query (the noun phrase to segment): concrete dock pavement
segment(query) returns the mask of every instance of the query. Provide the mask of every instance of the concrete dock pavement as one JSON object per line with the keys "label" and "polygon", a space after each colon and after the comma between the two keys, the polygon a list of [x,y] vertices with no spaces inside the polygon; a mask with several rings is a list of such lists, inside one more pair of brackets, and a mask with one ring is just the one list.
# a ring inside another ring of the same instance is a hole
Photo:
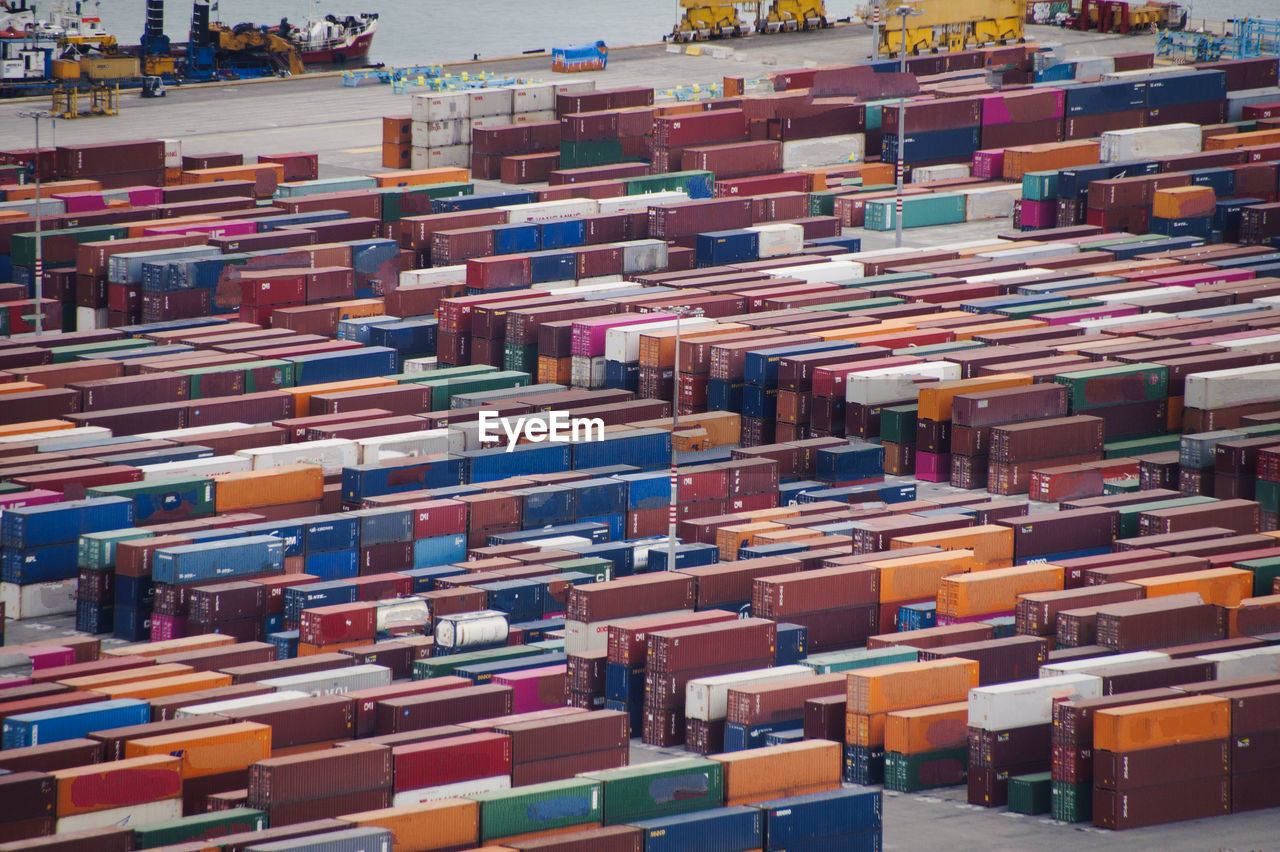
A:
{"label": "concrete dock pavement", "polygon": [[[428,89],[410,85],[406,94],[394,94],[391,86],[367,81],[356,87],[343,86],[340,74],[229,83],[170,87],[164,99],[142,99],[136,90],[121,92],[119,116],[57,121],[56,140],[62,143],[117,141],[145,137],[182,138],[185,154],[239,151],[251,159],[260,154],[300,151],[319,153],[322,178],[380,171],[381,116],[409,113],[412,94],[428,94]],[[485,73],[544,81],[594,79],[601,88],[652,84],[661,96],[672,87],[718,83],[727,75],[759,80],[776,71],[809,65],[864,62],[871,53],[871,31],[862,25],[847,25],[814,32],[801,32],[699,43],[703,47],[730,47],[734,53],[726,59],[670,53],[666,44],[612,49],[607,70],[570,75],[551,73],[549,55],[449,65],[448,73]],[[1067,55],[1103,55],[1153,50],[1154,40],[1151,36],[1104,36],[1030,25],[1027,38],[1046,45],[1059,44]],[[18,118],[17,113],[40,108],[47,98],[0,102],[0,149],[30,147],[33,143],[32,121]]]}

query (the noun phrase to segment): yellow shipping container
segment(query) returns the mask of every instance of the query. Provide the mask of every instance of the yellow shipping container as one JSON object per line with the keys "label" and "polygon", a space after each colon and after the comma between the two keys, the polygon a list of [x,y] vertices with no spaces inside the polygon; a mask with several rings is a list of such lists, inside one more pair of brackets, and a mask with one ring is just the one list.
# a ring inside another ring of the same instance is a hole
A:
{"label": "yellow shipping container", "polygon": [[989,376],[938,382],[920,389],[918,397],[918,419],[940,422],[949,422],[951,418],[953,399],[958,394],[970,393],[1030,385],[1033,377],[1016,373],[1002,373]]}
{"label": "yellow shipping container", "polygon": [[[124,56],[93,56],[95,57],[81,57],[78,69],[92,80],[99,81],[105,81],[137,78],[141,75],[138,57]],[[73,79],[69,77],[63,79]]]}
{"label": "yellow shipping container", "polygon": [[971,572],[944,578],[938,592],[937,611],[939,615],[967,616],[1014,611],[1019,594],[1063,589],[1065,571],[1059,565],[1037,564]]}
{"label": "yellow shipping container", "polygon": [[842,748],[840,744],[824,740],[809,740],[785,745],[764,747],[726,754],[708,756],[723,765],[725,806],[731,806],[771,799],[835,790],[841,786],[842,770]]}
{"label": "yellow shipping container", "polygon": [[1013,555],[1013,533],[1012,528],[991,524],[909,535],[891,539],[890,550],[903,549],[920,546],[935,546],[950,550],[966,549],[972,552],[976,569],[983,569],[1011,566]]}
{"label": "yellow shipping container", "polygon": [[392,852],[428,852],[445,849],[467,848],[479,842],[479,806],[477,802],[461,798],[447,798],[413,805],[394,807],[339,816],[340,820],[357,826],[385,828],[392,833]]}
{"label": "yellow shipping container", "polygon": [[880,604],[918,600],[936,596],[943,578],[950,575],[967,573],[977,567],[972,550],[963,549],[941,551],[914,557],[891,558],[865,564],[876,568],[880,571]]}
{"label": "yellow shipping container", "polygon": [[93,691],[113,699],[122,699],[126,698],[145,699],[202,690],[219,688],[232,685],[232,676],[216,672],[192,672],[192,673],[157,679],[119,683],[95,688]]}
{"label": "yellow shipping container", "polygon": [[448,167],[411,170],[398,170],[372,174],[379,187],[402,187],[442,183],[465,182],[470,180],[469,170],[465,168]]}
{"label": "yellow shipping container", "polygon": [[1226,738],[1230,736],[1230,703],[1228,699],[1215,696],[1203,695],[1099,710],[1095,713],[1093,749],[1120,753],[1145,750],[1171,745]]}
{"label": "yellow shipping container", "polygon": [[846,713],[866,714],[885,713],[896,710],[966,700],[969,689],[978,686],[979,665],[977,661],[952,658],[945,658],[940,660],[900,663],[851,671],[848,676]]}
{"label": "yellow shipping container", "polygon": [[1126,581],[1143,588],[1143,597],[1152,598],[1194,592],[1199,594],[1205,602],[1224,607],[1236,607],[1243,599],[1252,596],[1253,575],[1251,571],[1231,568],[1219,568],[1130,580]]}
{"label": "yellow shipping container", "polygon": [[161,754],[165,755],[174,754],[181,758],[182,774],[183,779],[213,775],[243,769],[254,763],[271,757],[271,725],[245,722],[203,728],[176,734],[148,737],[126,741],[125,754],[127,758]]}
{"label": "yellow shipping container", "polygon": [[884,750],[908,754],[917,754],[937,750],[967,746],[967,730],[968,708],[967,701],[963,701],[931,706],[895,711],[886,715]]}
{"label": "yellow shipping container", "polygon": [[325,479],[321,465],[297,464],[262,470],[225,474],[214,477],[216,509],[218,513],[244,510],[260,507],[322,500]]}
{"label": "yellow shipping container", "polygon": [[52,62],[52,75],[54,79],[63,80],[78,80],[81,75],[81,66],[79,62],[75,60],[54,59]]}

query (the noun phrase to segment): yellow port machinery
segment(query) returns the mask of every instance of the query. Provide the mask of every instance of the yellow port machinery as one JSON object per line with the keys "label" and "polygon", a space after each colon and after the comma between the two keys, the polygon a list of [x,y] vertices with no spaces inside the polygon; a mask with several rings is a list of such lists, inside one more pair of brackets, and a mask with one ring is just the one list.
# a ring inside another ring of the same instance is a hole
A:
{"label": "yellow port machinery", "polygon": [[673,41],[696,41],[745,35],[749,30],[749,26],[743,23],[738,11],[738,5],[756,6],[755,2],[739,4],[709,4],[704,0],[679,0],[679,7],[685,11],[673,30],[671,37]]}
{"label": "yellow port machinery", "polygon": [[767,14],[758,24],[758,31],[765,33],[782,32],[825,28],[830,25],[827,19],[824,0],[774,0]]}
{"label": "yellow port machinery", "polygon": [[265,58],[275,64],[280,71],[286,71],[293,75],[303,74],[305,70],[296,46],[287,40],[273,33],[245,24],[239,25],[233,28],[222,25],[211,24],[210,29],[217,39],[217,48],[220,53],[227,54],[257,55]]}
{"label": "yellow port machinery", "polygon": [[908,19],[905,34],[902,27],[902,19],[892,13],[893,3],[882,4],[879,52],[892,56],[901,52],[904,42],[908,53],[961,50],[978,46],[1014,42],[1022,39],[1025,34],[1026,0],[919,0],[907,4],[917,11]]}

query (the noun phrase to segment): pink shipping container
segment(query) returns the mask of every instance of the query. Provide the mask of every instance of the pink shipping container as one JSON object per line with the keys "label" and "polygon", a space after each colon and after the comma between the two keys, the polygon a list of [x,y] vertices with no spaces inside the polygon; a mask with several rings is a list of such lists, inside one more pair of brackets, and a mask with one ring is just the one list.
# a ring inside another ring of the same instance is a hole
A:
{"label": "pink shipping container", "polygon": [[564,705],[566,691],[567,665],[560,665],[519,671],[493,676],[493,683],[510,686],[513,690],[512,711],[515,714],[550,709]]}
{"label": "pink shipping container", "polygon": [[1004,148],[998,149],[979,150],[974,153],[971,169],[971,176],[999,180],[1003,174]]}
{"label": "pink shipping container", "polygon": [[57,492],[40,489],[35,489],[22,492],[0,495],[0,511],[28,506],[42,505],[63,501],[63,495]]}
{"label": "pink shipping container", "polygon": [[107,206],[101,191],[85,191],[53,194],[53,198],[64,202],[66,213],[80,213],[105,210]]}
{"label": "pink shipping container", "polygon": [[145,186],[136,186],[119,189],[114,192],[127,192],[130,205],[136,207],[158,205],[163,203],[165,189],[161,187]]}
{"label": "pink shipping container", "polygon": [[181,638],[187,636],[187,626],[188,618],[184,616],[178,616],[155,613],[152,617],[151,630],[151,641],[157,641]]}
{"label": "pink shipping container", "polygon": [[1137,315],[1140,311],[1140,307],[1122,304],[1109,306],[1099,306],[1070,311],[1045,313],[1033,315],[1032,319],[1045,322],[1049,325],[1064,325],[1086,320]]}
{"label": "pink shipping container", "polygon": [[32,649],[29,653],[33,670],[39,670],[71,665],[75,663],[75,653],[71,648],[55,645],[49,645]]}
{"label": "pink shipping container", "polygon": [[483,732],[449,737],[392,748],[394,788],[396,792],[439,786],[472,780],[510,774],[512,749],[509,735],[489,732]]}
{"label": "pink shipping container", "polygon": [[573,322],[570,354],[592,357],[600,356],[604,354],[607,331],[612,328],[642,323],[656,322],[675,318],[675,314],[660,312],[642,314],[620,314],[577,320]]}
{"label": "pink shipping container", "polygon": [[916,469],[915,474],[917,479],[930,482],[949,482],[951,465],[951,453],[942,453],[916,452]]}
{"label": "pink shipping container", "polygon": [[[1022,226],[1040,229],[1056,227],[1056,201],[1035,201],[1023,199],[1020,204],[1021,217],[1020,221]],[[1002,165],[996,168],[1001,169]],[[975,155],[975,164],[977,159]]]}
{"label": "pink shipping container", "polygon": [[1065,114],[1065,91],[1057,89],[1044,89],[1039,91],[1021,91],[995,94],[978,97],[982,104],[981,120],[983,125],[993,125],[1013,123],[1026,123],[1054,119],[1062,119]]}

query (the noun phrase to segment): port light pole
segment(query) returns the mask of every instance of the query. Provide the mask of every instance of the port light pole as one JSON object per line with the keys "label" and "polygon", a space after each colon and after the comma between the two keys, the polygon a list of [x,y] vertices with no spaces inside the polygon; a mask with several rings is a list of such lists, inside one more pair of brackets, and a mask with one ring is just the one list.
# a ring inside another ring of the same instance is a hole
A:
{"label": "port light pole", "polygon": [[40,111],[17,112],[18,117],[34,119],[35,133],[35,158],[30,165],[35,167],[28,169],[33,173],[35,182],[35,231],[34,280],[33,297],[35,304],[33,313],[22,318],[33,322],[35,334],[39,337],[44,330],[43,280],[42,223],[42,192],[39,162],[40,153],[40,120],[48,118],[53,125],[54,117],[51,113]]}
{"label": "port light pole", "polygon": [[[896,164],[896,192],[894,212],[895,232],[895,247],[901,248],[903,240],[903,204],[905,133],[905,111],[906,97],[899,99],[895,166]],[[893,10],[893,15],[900,17],[900,61],[899,69],[904,75],[907,71],[906,63],[907,57],[907,21],[909,17],[922,14],[921,11],[905,3]]]}
{"label": "port light pole", "polygon": [[675,315],[675,345],[673,369],[672,422],[672,433],[670,463],[670,500],[668,516],[667,571],[676,571],[677,524],[678,518],[678,495],[677,442],[676,433],[679,427],[679,384],[680,362],[680,339],[681,319],[687,316],[700,316],[704,313],[701,308],[691,308],[687,306],[678,306],[667,309]]}

